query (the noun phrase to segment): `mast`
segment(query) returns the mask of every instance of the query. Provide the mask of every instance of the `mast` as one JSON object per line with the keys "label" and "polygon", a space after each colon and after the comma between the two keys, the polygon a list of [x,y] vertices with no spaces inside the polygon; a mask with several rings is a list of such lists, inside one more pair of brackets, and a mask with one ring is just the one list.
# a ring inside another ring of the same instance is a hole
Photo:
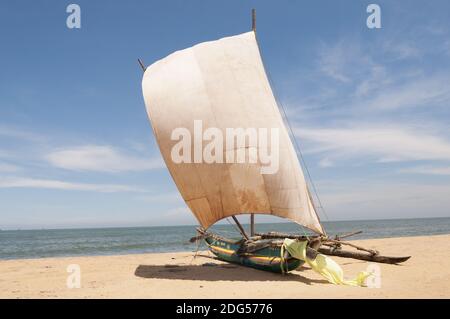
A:
{"label": "mast", "polygon": [[138,62],[144,73],[146,71],[146,67],[144,65],[141,59],[138,58]]}
{"label": "mast", "polygon": [[[255,221],[254,214],[251,214],[250,217],[250,236],[254,236],[255,234]],[[252,11],[252,29],[256,34],[256,9],[253,8]]]}
{"label": "mast", "polygon": [[252,11],[252,31],[256,32],[256,9],[253,8]]}
{"label": "mast", "polygon": [[246,235],[245,231],[240,223],[234,215],[231,216],[238,227],[240,231],[244,238],[248,240],[249,238],[247,234]]}

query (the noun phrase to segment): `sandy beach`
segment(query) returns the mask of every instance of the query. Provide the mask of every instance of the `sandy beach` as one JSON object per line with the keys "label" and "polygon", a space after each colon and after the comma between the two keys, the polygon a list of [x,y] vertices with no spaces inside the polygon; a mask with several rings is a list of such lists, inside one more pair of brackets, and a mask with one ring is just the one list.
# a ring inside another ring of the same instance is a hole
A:
{"label": "sandy beach", "polygon": [[[364,246],[378,249],[385,255],[412,255],[412,259],[401,265],[376,264],[380,267],[381,288],[377,288],[337,286],[330,284],[307,267],[302,267],[287,275],[279,275],[225,263],[215,259],[209,252],[201,251],[195,259],[192,252],[125,255],[119,256],[101,256],[8,260],[0,260],[0,298],[251,298],[450,298],[450,254],[450,235],[394,238],[353,241]],[[342,267],[347,278],[352,277],[362,270],[366,270],[370,263],[356,260],[333,257]],[[79,265],[81,272],[81,288],[67,288],[68,265]]]}

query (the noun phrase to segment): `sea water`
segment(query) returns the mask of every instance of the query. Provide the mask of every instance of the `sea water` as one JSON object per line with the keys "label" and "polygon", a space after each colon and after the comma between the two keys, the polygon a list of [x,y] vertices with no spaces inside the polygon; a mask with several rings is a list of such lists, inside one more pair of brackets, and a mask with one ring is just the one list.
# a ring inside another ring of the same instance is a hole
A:
{"label": "sea water", "polygon": [[[188,242],[190,238],[196,235],[195,226],[162,226],[158,227],[104,228],[76,229],[34,230],[6,230],[0,231],[0,259],[13,259],[64,256],[109,255],[162,252],[193,251],[197,249],[197,244]],[[430,218],[426,219],[407,219],[323,222],[329,236],[353,231],[362,230],[363,234],[355,235],[350,239],[360,239],[450,234],[450,218]],[[292,223],[268,223],[256,225],[256,232],[265,232],[272,231],[302,234],[308,233],[296,224]],[[212,229],[218,233],[231,238],[239,238],[239,234],[233,224],[216,225]],[[247,229],[249,225],[244,225]]]}

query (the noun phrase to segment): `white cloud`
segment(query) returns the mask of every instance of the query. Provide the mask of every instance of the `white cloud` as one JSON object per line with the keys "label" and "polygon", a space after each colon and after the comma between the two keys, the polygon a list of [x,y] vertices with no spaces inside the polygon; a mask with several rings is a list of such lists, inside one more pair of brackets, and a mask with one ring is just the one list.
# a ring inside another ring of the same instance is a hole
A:
{"label": "white cloud", "polygon": [[408,81],[406,84],[394,86],[388,90],[384,90],[377,95],[370,97],[368,97],[366,101],[359,106],[368,109],[394,110],[407,107],[414,107],[418,106],[435,107],[443,104],[450,105],[450,88],[449,84],[450,80],[448,76],[433,75],[420,79],[413,81]]}
{"label": "white cloud", "polygon": [[321,167],[327,168],[325,167],[330,167],[334,166],[333,160],[332,162],[329,158],[322,158],[324,159],[320,160],[318,165]]}
{"label": "white cloud", "polygon": [[177,207],[170,209],[166,212],[164,214],[165,217],[181,218],[185,218],[187,216],[192,216],[192,213],[187,206],[180,206],[182,207]]}
{"label": "white cloud", "polygon": [[[444,68],[441,73],[423,75],[424,70],[420,63],[392,67],[392,61],[386,58],[386,53],[393,54],[398,59],[420,58],[423,53],[413,41],[399,40],[395,38],[372,44],[349,38],[345,38],[331,44],[322,44],[318,49],[317,54],[319,58],[316,68],[316,74],[326,75],[314,79],[314,83],[325,83],[327,77],[339,82],[332,85],[340,87],[342,94],[331,97],[333,104],[340,103],[339,112],[343,109],[349,109],[349,105],[355,107],[370,110],[396,110],[401,108],[423,106],[427,107],[444,106],[450,106],[450,78]],[[313,97],[321,105],[330,101],[317,92],[312,92]],[[450,50],[449,42],[442,41],[439,45]]]}
{"label": "white cloud", "polygon": [[321,199],[324,206],[330,219],[368,219],[430,217],[449,217],[448,207],[450,206],[450,185],[444,185],[405,183],[397,183],[392,181],[366,180],[358,182],[351,181],[344,181],[338,184],[335,180],[329,183],[322,181],[318,184],[321,191]]}
{"label": "white cloud", "polygon": [[391,82],[390,78],[385,67],[373,63],[368,69],[361,82],[357,84],[354,95],[357,97],[361,97],[366,96],[370,93]]}
{"label": "white cloud", "polygon": [[3,150],[0,149],[0,158],[8,158],[12,157],[12,156],[11,152]]}
{"label": "white cloud", "polygon": [[9,173],[19,171],[21,168],[19,166],[11,164],[5,163],[0,162],[0,172]]}
{"label": "white cloud", "polygon": [[355,96],[362,96],[390,82],[389,74],[384,66],[375,62],[373,58],[365,52],[360,42],[348,39],[342,39],[333,45],[323,45],[319,48],[318,55],[319,56],[318,69],[321,73],[344,84],[355,88]]}
{"label": "white cloud", "polygon": [[341,41],[333,46],[330,46],[323,44],[318,52],[319,56],[319,67],[321,71],[326,75],[338,81],[346,83],[351,81],[351,78],[348,74],[348,70],[346,66],[354,56],[355,49],[348,47],[349,43]]}
{"label": "white cloud", "polygon": [[101,192],[105,193],[122,192],[145,192],[142,189],[125,185],[105,184],[77,183],[67,182],[58,180],[38,179],[31,178],[11,177],[3,177],[0,181],[0,188],[25,188],[48,189],[66,190],[87,191]]}
{"label": "white cloud", "polygon": [[28,130],[21,129],[14,127],[2,125],[0,125],[0,136],[1,136],[9,138],[13,138],[26,140],[34,142],[41,142],[45,140],[47,139],[45,138],[39,134],[27,131]]}
{"label": "white cloud", "polygon": [[416,167],[400,169],[399,171],[400,173],[417,174],[438,175],[450,175],[450,166],[446,167],[439,167],[423,166],[419,166],[421,167]]}
{"label": "white cloud", "polygon": [[417,160],[450,160],[450,141],[440,137],[427,133],[422,130],[415,131],[399,127],[378,126],[378,127],[327,128],[323,129],[315,129],[309,128],[295,129],[296,134],[300,139],[308,142],[309,147],[306,151],[320,153],[327,153],[327,157],[352,157],[373,156],[380,162]]}
{"label": "white cloud", "polygon": [[155,169],[164,167],[161,159],[153,159],[128,155],[111,146],[87,145],[53,151],[45,157],[53,165],[57,167],[71,170],[109,172],[134,171],[139,171]]}
{"label": "white cloud", "polygon": [[173,192],[171,193],[165,193],[148,195],[142,196],[138,196],[137,199],[147,202],[152,203],[169,203],[182,202],[183,200],[179,192]]}
{"label": "white cloud", "polygon": [[384,52],[389,53],[395,56],[395,59],[402,60],[400,59],[416,58],[421,56],[421,52],[417,46],[410,42],[402,41],[398,41],[398,39],[393,40],[385,41],[382,45]]}

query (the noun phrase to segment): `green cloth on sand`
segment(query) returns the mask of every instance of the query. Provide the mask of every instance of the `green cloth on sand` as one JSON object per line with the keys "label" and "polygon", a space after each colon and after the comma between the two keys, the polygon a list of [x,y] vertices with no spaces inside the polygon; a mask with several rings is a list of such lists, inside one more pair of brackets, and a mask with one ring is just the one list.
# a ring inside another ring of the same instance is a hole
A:
{"label": "green cloth on sand", "polygon": [[322,254],[318,253],[316,258],[313,261],[306,256],[307,241],[300,241],[287,238],[284,241],[281,251],[281,255],[283,259],[285,249],[287,250],[291,256],[306,262],[313,270],[320,274],[331,283],[338,285],[363,286],[366,278],[373,274],[372,273],[361,271],[354,280],[345,280],[342,268],[332,259]]}

